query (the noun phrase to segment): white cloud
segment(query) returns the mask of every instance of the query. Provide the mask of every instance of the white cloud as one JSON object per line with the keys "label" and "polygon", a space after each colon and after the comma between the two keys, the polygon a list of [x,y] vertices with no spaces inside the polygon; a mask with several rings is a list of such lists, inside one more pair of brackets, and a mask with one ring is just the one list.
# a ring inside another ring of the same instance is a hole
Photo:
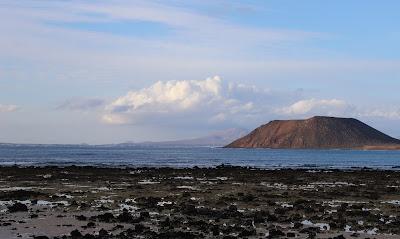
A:
{"label": "white cloud", "polygon": [[8,105],[0,104],[0,113],[11,112],[17,111],[19,108],[18,106],[14,105]]}
{"label": "white cloud", "polygon": [[278,114],[279,113],[290,115],[302,115],[310,113],[321,113],[329,115],[335,114],[346,111],[350,107],[345,101],[336,99],[307,99],[298,101],[291,105],[277,110]]}
{"label": "white cloud", "polygon": [[154,112],[179,111],[190,110],[200,105],[198,104],[206,104],[220,99],[221,78],[217,77],[209,78],[203,81],[172,81],[162,82],[160,81],[147,88],[137,91],[131,91],[126,95],[117,99],[106,107],[112,112],[136,112],[141,111]]}
{"label": "white cloud", "polygon": [[149,87],[140,90],[128,92],[125,96],[121,96],[106,106],[106,113],[103,117],[103,122],[116,124],[121,123],[144,123],[150,119],[157,120],[176,120],[180,118],[183,119],[215,123],[227,120],[233,115],[238,115],[244,112],[251,112],[254,106],[252,102],[235,99],[230,97],[232,90],[232,86],[229,87],[223,83],[220,77],[216,76],[202,80],[190,80],[157,82]]}

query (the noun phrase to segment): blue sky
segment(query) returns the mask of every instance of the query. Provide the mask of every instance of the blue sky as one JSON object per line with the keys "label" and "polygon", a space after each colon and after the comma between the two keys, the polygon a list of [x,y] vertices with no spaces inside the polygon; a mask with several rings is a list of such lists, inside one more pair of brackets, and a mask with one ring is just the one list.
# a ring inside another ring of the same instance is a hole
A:
{"label": "blue sky", "polygon": [[105,1],[5,0],[0,3],[0,109],[0,142],[39,143],[111,143],[129,141],[162,140],[200,136],[216,130],[234,127],[251,129],[272,119],[304,118],[315,115],[329,115],[358,118],[393,136],[400,137],[400,54],[399,1],[338,0],[334,1],[309,0],[249,1],[198,1],[133,1],[111,0]]}

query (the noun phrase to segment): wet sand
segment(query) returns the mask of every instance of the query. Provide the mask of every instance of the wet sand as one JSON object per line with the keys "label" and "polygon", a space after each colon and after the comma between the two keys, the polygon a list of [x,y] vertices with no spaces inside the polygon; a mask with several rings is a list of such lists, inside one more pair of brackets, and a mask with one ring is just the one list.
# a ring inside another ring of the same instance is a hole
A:
{"label": "wet sand", "polygon": [[400,171],[380,171],[364,169],[345,170],[263,170],[247,168],[222,166],[208,169],[201,168],[185,169],[159,168],[110,168],[76,167],[44,167],[38,168],[0,167],[0,238],[136,238],[338,238],[400,238]]}

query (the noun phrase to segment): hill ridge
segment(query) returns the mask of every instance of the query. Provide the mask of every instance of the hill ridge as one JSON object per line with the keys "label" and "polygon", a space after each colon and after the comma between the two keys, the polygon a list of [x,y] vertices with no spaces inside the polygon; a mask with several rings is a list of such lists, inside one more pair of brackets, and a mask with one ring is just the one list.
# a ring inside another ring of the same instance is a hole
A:
{"label": "hill ridge", "polygon": [[323,116],[315,116],[311,118],[300,120],[274,120],[257,128],[247,135],[232,142],[224,147],[233,148],[284,148],[307,149],[344,149],[372,147],[380,146],[379,148],[390,145],[392,150],[394,145],[400,149],[400,140],[396,139],[381,132],[355,118],[343,118]]}

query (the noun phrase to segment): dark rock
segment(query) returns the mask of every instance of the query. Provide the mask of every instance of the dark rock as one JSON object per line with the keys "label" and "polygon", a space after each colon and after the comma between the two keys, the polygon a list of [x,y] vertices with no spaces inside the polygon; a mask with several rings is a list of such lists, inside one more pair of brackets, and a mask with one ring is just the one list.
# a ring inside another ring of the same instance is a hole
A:
{"label": "dark rock", "polygon": [[113,214],[111,213],[103,213],[105,214],[101,214],[97,216],[97,217],[100,222],[104,222],[109,223],[113,221],[114,221],[115,218]]}
{"label": "dark rock", "polygon": [[128,223],[133,221],[134,219],[132,215],[128,212],[127,211],[123,211],[123,213],[118,216],[117,219],[120,222]]}
{"label": "dark rock", "polygon": [[278,218],[276,216],[272,214],[273,215],[268,215],[267,221],[268,220],[270,222],[274,222],[278,221]]}
{"label": "dark rock", "polygon": [[142,218],[146,218],[150,217],[150,216],[149,212],[145,211],[141,212],[140,213],[140,217]]}
{"label": "dark rock", "polygon": [[235,205],[230,205],[228,208],[229,211],[232,212],[237,212],[237,206]]}
{"label": "dark rock", "polygon": [[168,217],[166,217],[166,219],[162,221],[160,221],[160,226],[163,227],[169,227],[171,225],[170,218]]}
{"label": "dark rock", "polygon": [[96,239],[96,236],[95,236],[91,234],[86,234],[81,238],[84,239]]}
{"label": "dark rock", "polygon": [[136,224],[135,227],[135,232],[140,233],[142,233],[148,228],[143,225],[141,224]]}
{"label": "dark rock", "polygon": [[142,198],[138,198],[137,201],[138,205],[149,208],[156,208],[158,203],[158,202],[162,201],[162,199],[158,197],[140,197]]}
{"label": "dark rock", "polygon": [[8,207],[8,209],[10,213],[19,212],[24,212],[28,211],[28,207],[24,204],[17,202],[12,205]]}
{"label": "dark rock", "polygon": [[296,237],[296,234],[293,232],[287,232],[286,236],[289,237]]}
{"label": "dark rock", "polygon": [[76,216],[76,219],[80,221],[86,221],[87,219],[87,217],[83,215],[78,215],[80,216]]}
{"label": "dark rock", "polygon": [[96,226],[97,225],[93,222],[88,222],[86,226],[89,228],[95,228]]}
{"label": "dark rock", "polygon": [[181,205],[180,211],[181,209],[182,213],[190,215],[195,215],[197,213],[196,208],[194,205],[190,204],[183,204],[185,205]]}
{"label": "dark rock", "polygon": [[213,235],[214,236],[218,236],[220,233],[219,226],[218,225],[214,225],[213,227],[212,225],[211,231]]}
{"label": "dark rock", "polygon": [[169,231],[165,232],[162,232],[157,235],[157,238],[162,239],[195,239],[197,236],[194,234],[190,232],[174,231]]}
{"label": "dark rock", "polygon": [[275,214],[282,215],[286,213],[286,209],[282,208],[276,208],[274,211]]}
{"label": "dark rock", "polygon": [[82,238],[82,236],[81,232],[76,229],[72,231],[71,232],[70,234],[72,239],[78,239]]}
{"label": "dark rock", "polygon": [[185,192],[182,193],[182,197],[186,197],[186,198],[191,196],[190,192],[185,191]]}
{"label": "dark rock", "polygon": [[251,236],[256,235],[256,230],[253,228],[245,228],[239,233],[239,237],[247,237]]}
{"label": "dark rock", "polygon": [[250,202],[255,200],[256,198],[257,197],[252,194],[247,194],[245,195],[240,199],[245,202]]}
{"label": "dark rock", "polygon": [[282,231],[278,229],[273,229],[269,230],[269,238],[275,238],[285,236],[285,233]]}
{"label": "dark rock", "polygon": [[107,237],[109,234],[106,230],[102,228],[99,232],[99,236],[102,237]]}
{"label": "dark rock", "polygon": [[339,235],[334,237],[332,238],[334,239],[346,239],[343,235]]}
{"label": "dark rock", "polygon": [[0,195],[0,200],[26,200],[34,198],[39,196],[43,196],[47,194],[39,193],[41,192],[22,190],[18,190],[16,191],[2,192]]}

